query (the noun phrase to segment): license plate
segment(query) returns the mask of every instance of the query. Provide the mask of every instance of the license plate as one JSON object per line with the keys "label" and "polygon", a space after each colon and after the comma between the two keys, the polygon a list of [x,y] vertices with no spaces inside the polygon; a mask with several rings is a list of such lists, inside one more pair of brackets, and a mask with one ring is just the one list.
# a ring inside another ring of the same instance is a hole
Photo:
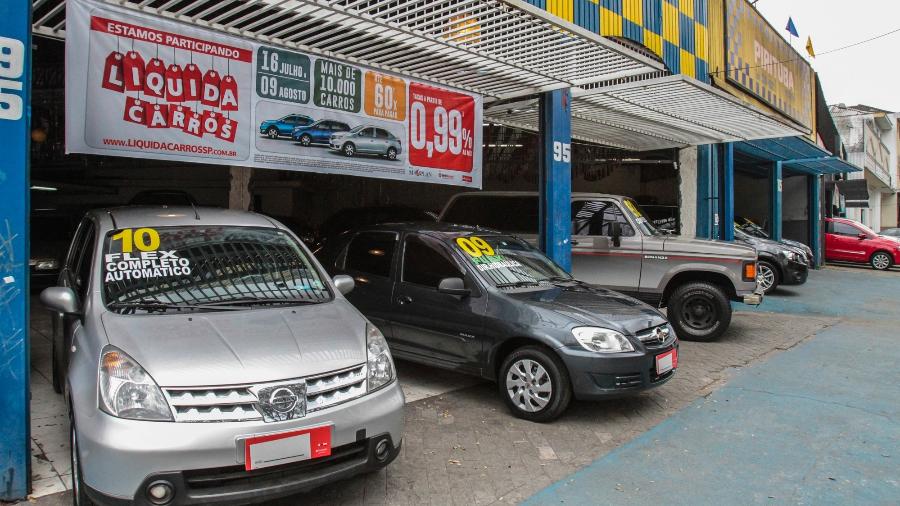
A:
{"label": "license plate", "polygon": [[656,372],[658,376],[668,372],[676,368],[677,366],[677,348],[670,351],[656,356]]}
{"label": "license plate", "polygon": [[245,440],[245,467],[247,471],[317,458],[331,456],[332,426],[325,426],[280,433],[255,436],[250,437]]}

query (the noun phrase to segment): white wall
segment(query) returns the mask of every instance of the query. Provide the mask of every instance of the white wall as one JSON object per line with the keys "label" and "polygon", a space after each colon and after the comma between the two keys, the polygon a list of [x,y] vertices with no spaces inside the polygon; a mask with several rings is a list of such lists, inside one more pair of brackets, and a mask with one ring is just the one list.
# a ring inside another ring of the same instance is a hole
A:
{"label": "white wall", "polygon": [[680,198],[679,202],[680,208],[681,235],[685,237],[695,237],[697,224],[697,185],[698,163],[698,150],[695,146],[679,150],[679,171],[678,169]]}

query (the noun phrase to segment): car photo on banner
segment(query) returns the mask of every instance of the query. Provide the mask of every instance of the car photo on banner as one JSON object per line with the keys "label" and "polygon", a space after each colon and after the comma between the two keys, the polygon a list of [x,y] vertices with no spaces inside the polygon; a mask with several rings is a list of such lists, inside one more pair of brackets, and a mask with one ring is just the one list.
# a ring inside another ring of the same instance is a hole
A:
{"label": "car photo on banner", "polygon": [[257,103],[256,116],[259,120],[259,132],[256,139],[256,146],[259,151],[288,155],[301,156],[308,160],[312,157],[341,162],[345,162],[395,166],[407,161],[405,127],[402,123],[365,118],[359,115],[267,101]]}

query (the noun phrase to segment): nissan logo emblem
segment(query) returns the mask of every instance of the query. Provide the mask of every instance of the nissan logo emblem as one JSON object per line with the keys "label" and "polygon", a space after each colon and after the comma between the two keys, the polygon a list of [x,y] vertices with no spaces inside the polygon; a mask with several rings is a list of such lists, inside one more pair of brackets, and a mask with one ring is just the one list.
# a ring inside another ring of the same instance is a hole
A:
{"label": "nissan logo emblem", "polygon": [[291,389],[284,387],[276,389],[272,392],[269,398],[269,403],[275,411],[284,414],[288,413],[294,410],[298,401],[298,397]]}

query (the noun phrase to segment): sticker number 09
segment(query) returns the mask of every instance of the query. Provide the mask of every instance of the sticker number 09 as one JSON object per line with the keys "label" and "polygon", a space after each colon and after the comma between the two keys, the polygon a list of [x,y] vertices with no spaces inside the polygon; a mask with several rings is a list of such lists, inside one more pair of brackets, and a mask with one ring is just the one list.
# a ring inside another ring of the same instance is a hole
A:
{"label": "sticker number 09", "polygon": [[136,230],[132,229],[124,229],[119,233],[112,236],[112,240],[122,240],[122,246],[121,250],[124,254],[133,252],[135,245],[139,251],[147,252],[158,250],[160,243],[160,237],[156,230],[148,228],[140,228]]}
{"label": "sticker number 09", "polygon": [[472,257],[491,256],[495,255],[493,248],[485,241],[482,238],[473,236],[474,237],[465,237],[457,238],[456,242],[460,248]]}

